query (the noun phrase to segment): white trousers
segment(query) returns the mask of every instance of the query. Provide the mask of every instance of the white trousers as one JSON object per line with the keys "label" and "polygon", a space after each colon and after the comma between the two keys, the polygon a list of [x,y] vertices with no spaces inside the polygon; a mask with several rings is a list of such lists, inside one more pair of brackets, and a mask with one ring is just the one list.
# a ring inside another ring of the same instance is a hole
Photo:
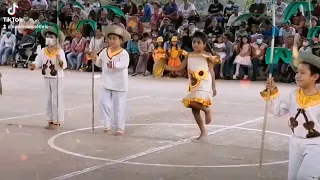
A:
{"label": "white trousers", "polygon": [[123,132],[125,128],[125,124],[126,114],[125,116],[126,108],[126,92],[116,91],[110,90],[103,88],[102,88],[100,96],[100,102],[101,120],[103,121],[104,125],[105,128],[109,128],[114,125],[116,130],[123,130]]}
{"label": "white trousers", "polygon": [[289,161],[288,180],[318,180],[319,177],[320,179],[320,137],[316,138],[308,139],[303,139],[292,136],[290,140]]}
{"label": "white trousers", "polygon": [[61,78],[55,79],[57,78],[44,78],[45,83],[46,101],[46,113],[47,119],[49,122],[58,123],[60,124],[64,122],[64,116],[63,89],[63,79]]}

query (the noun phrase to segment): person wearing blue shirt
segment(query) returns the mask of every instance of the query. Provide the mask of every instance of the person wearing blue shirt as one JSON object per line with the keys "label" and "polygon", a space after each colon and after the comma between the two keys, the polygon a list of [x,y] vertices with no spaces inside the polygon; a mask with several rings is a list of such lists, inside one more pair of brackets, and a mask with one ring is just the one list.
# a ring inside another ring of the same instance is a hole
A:
{"label": "person wearing blue shirt", "polygon": [[277,43],[279,39],[279,28],[275,27],[277,26],[273,27],[272,23],[268,20],[267,19],[264,23],[264,31],[261,33],[264,37],[264,42],[268,44],[269,44],[272,38],[272,33],[274,27],[275,30],[275,39]]}
{"label": "person wearing blue shirt", "polygon": [[143,22],[150,22],[152,14],[153,14],[153,8],[151,4],[150,5],[149,0],[145,0],[143,4],[144,4],[144,12],[143,16],[140,21]]}

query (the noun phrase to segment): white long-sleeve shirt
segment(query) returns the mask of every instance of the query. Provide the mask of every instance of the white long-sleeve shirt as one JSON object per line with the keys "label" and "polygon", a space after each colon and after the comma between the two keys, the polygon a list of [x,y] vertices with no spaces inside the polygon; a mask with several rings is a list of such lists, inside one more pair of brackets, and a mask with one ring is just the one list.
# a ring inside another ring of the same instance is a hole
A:
{"label": "white long-sleeve shirt", "polygon": [[[274,99],[271,101],[269,111],[276,116],[280,116],[289,115],[289,117],[295,117],[298,111],[296,109],[301,108],[305,110],[309,121],[313,121],[314,123],[314,129],[319,132],[320,132],[320,94],[315,95],[311,97],[312,96],[306,96],[299,87],[292,92],[288,95],[287,94],[284,98],[280,98],[277,93],[274,95]],[[304,123],[306,123],[306,121],[304,117],[302,113],[298,116],[297,120],[298,122],[298,126],[294,128],[293,136],[300,138],[305,139],[307,134],[308,134],[308,130],[304,127]]]}
{"label": "white long-sleeve shirt", "polygon": [[240,26],[241,25],[241,21],[237,22],[233,24],[234,21],[241,15],[243,14],[239,12],[237,17],[236,15],[235,17],[235,14],[232,14],[229,19],[227,23],[227,26],[231,27],[232,26]]}
{"label": "white long-sleeve shirt", "polygon": [[[67,68],[67,63],[64,52],[60,47],[57,54],[60,56],[61,61],[63,61],[63,67],[60,67],[60,66],[56,59],[56,56],[50,57],[45,53],[46,48],[42,48],[39,53],[36,57],[34,62],[31,64],[35,64],[36,68],[40,68],[41,67],[45,64],[47,63],[48,67],[46,70],[46,75],[43,76],[46,78],[61,78],[65,75],[64,74],[63,70]],[[55,69],[57,70],[57,74],[56,76],[52,76],[50,73],[51,69],[49,68],[50,64],[51,66],[50,61],[55,65]],[[47,62],[48,60],[48,64]]]}
{"label": "white long-sleeve shirt", "polygon": [[[99,67],[103,68],[102,69],[102,77],[101,75],[103,89],[104,88],[109,90],[127,92],[128,90],[128,73],[129,59],[129,55],[127,51],[123,49],[121,52],[114,56],[110,59],[108,56],[107,52],[107,48],[105,48],[99,55],[95,64]],[[107,67],[107,62],[112,61],[114,68],[111,68]]]}
{"label": "white long-sleeve shirt", "polygon": [[2,36],[0,43],[0,49],[4,48],[2,47],[15,48],[16,42],[16,36],[12,34],[11,35],[8,39],[8,36],[6,35]]}

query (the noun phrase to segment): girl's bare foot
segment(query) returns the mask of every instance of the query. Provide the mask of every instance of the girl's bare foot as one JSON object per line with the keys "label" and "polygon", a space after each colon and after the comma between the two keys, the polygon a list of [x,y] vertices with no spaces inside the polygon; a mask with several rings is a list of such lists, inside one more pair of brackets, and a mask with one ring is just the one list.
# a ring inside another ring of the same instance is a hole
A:
{"label": "girl's bare foot", "polygon": [[196,139],[196,140],[200,140],[206,137],[207,137],[207,132],[201,132],[200,136],[197,138]]}

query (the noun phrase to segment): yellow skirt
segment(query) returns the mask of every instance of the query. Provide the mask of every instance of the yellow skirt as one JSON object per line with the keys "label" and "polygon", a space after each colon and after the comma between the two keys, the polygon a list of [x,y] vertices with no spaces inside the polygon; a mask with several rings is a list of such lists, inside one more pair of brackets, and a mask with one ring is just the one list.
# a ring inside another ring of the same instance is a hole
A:
{"label": "yellow skirt", "polygon": [[191,102],[195,102],[201,104],[206,107],[209,107],[212,103],[212,94],[211,92],[201,91],[191,91],[184,99],[183,97],[182,103],[186,106],[184,107],[190,108],[190,106]]}

